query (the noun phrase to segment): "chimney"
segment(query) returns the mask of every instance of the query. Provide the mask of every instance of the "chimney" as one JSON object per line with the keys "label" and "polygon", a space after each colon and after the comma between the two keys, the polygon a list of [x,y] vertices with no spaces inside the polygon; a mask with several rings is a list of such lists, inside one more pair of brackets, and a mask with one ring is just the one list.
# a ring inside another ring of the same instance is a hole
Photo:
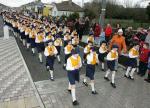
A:
{"label": "chimney", "polygon": [[69,5],[72,5],[72,0],[69,0]]}

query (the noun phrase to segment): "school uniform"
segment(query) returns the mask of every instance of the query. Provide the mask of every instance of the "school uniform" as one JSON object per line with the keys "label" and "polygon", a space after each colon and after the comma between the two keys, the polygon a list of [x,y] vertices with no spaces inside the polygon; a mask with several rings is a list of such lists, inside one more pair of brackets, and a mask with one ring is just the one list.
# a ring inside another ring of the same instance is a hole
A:
{"label": "school uniform", "polygon": [[117,58],[118,60],[118,52],[114,52],[112,49],[107,55],[107,59],[106,57],[107,61],[107,65],[108,69],[112,70],[110,71],[115,71],[115,62]]}
{"label": "school uniform", "polygon": [[74,56],[72,56],[68,58],[67,61],[66,69],[68,72],[68,78],[69,82],[71,85],[75,85],[75,81],[78,81],[78,83],[80,79],[79,72],[79,68],[83,67],[82,66],[81,58],[79,55],[76,59]]}
{"label": "school uniform", "polygon": [[50,73],[50,77],[51,81],[54,81],[54,75],[53,70],[54,72],[54,68],[55,54],[56,56],[58,52],[57,51],[56,47],[53,45],[48,45],[45,49],[44,54],[46,57],[46,67],[47,65]]}
{"label": "school uniform", "polygon": [[44,54],[46,56],[46,60],[47,64],[50,68],[50,70],[54,70],[53,64],[54,66],[55,54],[56,56],[58,52],[55,46],[53,45],[49,46],[48,45],[45,49]]}
{"label": "school uniform", "polygon": [[38,34],[35,39],[35,41],[38,53],[45,51],[44,50],[44,39],[45,39],[44,35],[42,35]]}
{"label": "school uniform", "polygon": [[134,68],[138,67],[137,66],[137,58],[139,55],[138,49],[137,51],[135,48],[131,48],[133,49],[130,49],[129,53],[129,57],[128,66]]}
{"label": "school uniform", "polygon": [[86,72],[86,77],[90,78],[90,80],[94,80],[95,68],[95,66],[98,62],[98,54],[96,53],[91,53],[87,55],[86,60],[87,58]]}
{"label": "school uniform", "polygon": [[105,60],[104,60],[107,55],[107,47],[105,47],[101,46],[99,49],[99,54],[98,55],[99,61],[103,62],[104,64]]}
{"label": "school uniform", "polygon": [[126,72],[124,76],[127,78],[131,78],[129,79],[134,80],[134,77],[133,76],[135,71],[137,67],[137,59],[139,55],[139,51],[133,47],[133,49],[132,47],[129,51],[129,56],[128,67]]}

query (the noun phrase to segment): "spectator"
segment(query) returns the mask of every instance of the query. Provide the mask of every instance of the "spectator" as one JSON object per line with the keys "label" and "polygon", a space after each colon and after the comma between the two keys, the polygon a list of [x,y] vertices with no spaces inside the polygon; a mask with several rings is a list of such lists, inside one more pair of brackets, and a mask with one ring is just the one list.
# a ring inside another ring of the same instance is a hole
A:
{"label": "spectator", "polygon": [[148,75],[147,79],[143,79],[146,81],[149,83],[150,83],[150,53],[149,51],[148,58],[149,56],[148,63]]}
{"label": "spectator", "polygon": [[105,38],[107,43],[108,43],[111,37],[112,33],[112,28],[110,24],[107,24],[107,27],[105,29]]}
{"label": "spectator", "polygon": [[150,29],[148,29],[148,35],[146,37],[145,41],[147,44],[148,42],[150,46]]}
{"label": "spectator", "polygon": [[111,47],[115,44],[118,45],[119,48],[118,51],[120,55],[122,50],[124,50],[124,53],[128,52],[127,51],[125,39],[122,35],[123,35],[123,30],[121,29],[119,29],[117,34],[113,36],[113,37],[110,43],[109,50],[113,48]]}
{"label": "spectator", "polygon": [[101,31],[100,25],[97,23],[96,23],[94,31],[95,43],[97,46],[99,43],[99,38]]}
{"label": "spectator", "polygon": [[105,34],[104,30],[102,29],[101,28],[100,40],[99,38],[100,42],[99,44],[101,44],[101,42],[105,41],[106,38],[104,37],[106,37]]}
{"label": "spectator", "polygon": [[144,76],[147,70],[148,62],[148,53],[150,52],[149,48],[149,44],[148,43],[144,43],[143,46],[143,48],[141,48],[140,55],[139,59],[140,57],[139,67],[139,73],[138,73],[140,76]]}

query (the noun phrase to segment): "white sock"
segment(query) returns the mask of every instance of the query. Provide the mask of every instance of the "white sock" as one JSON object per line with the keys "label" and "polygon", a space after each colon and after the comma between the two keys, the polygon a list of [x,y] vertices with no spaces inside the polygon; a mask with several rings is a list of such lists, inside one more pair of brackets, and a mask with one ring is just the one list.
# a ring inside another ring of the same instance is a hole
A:
{"label": "white sock", "polygon": [[30,47],[30,43],[27,43],[27,48],[29,48]]}
{"label": "white sock", "polygon": [[52,79],[53,77],[53,72],[54,71],[50,70],[50,75]]}
{"label": "white sock", "polygon": [[71,84],[69,82],[68,89],[69,90],[71,90]]}
{"label": "white sock", "polygon": [[64,67],[66,67],[66,64],[64,64]]}
{"label": "white sock", "polygon": [[84,78],[83,82],[87,82],[87,80],[88,79]]}
{"label": "white sock", "polygon": [[92,91],[95,91],[95,87],[93,82],[92,81],[91,86]]}
{"label": "white sock", "polygon": [[132,79],[133,77],[133,75],[136,69],[137,68],[132,68],[130,75]]}
{"label": "white sock", "polygon": [[104,63],[100,64],[102,65],[102,69],[104,69]]}
{"label": "white sock", "polygon": [[115,76],[116,72],[114,70],[112,73],[112,83],[115,83]]}
{"label": "white sock", "polygon": [[60,56],[58,54],[57,58],[60,63]]}
{"label": "white sock", "polygon": [[110,70],[107,70],[105,77],[108,77],[109,73],[110,75]]}
{"label": "white sock", "polygon": [[71,89],[72,98],[73,102],[76,101],[75,89]]}
{"label": "white sock", "polygon": [[129,76],[129,73],[131,69],[131,67],[128,67],[126,72],[125,75],[128,76]]}
{"label": "white sock", "polygon": [[35,51],[35,48],[32,48],[32,52],[34,55]]}
{"label": "white sock", "polygon": [[23,44],[25,47],[25,43],[26,45],[24,38],[23,40]]}
{"label": "white sock", "polygon": [[42,54],[40,52],[39,55],[40,62],[42,62]]}

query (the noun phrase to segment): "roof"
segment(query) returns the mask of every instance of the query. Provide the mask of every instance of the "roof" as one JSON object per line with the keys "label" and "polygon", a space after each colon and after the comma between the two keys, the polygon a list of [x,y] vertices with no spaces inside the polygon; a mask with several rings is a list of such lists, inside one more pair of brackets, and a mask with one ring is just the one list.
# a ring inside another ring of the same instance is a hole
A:
{"label": "roof", "polygon": [[73,2],[70,4],[69,1],[64,1],[60,3],[55,3],[56,7],[57,7],[58,11],[65,11],[78,12],[83,12],[83,8],[82,8],[78,5]]}
{"label": "roof", "polygon": [[45,4],[40,1],[33,1],[35,2],[31,2],[27,4],[23,5],[24,6],[36,6],[43,7],[44,5]]}

